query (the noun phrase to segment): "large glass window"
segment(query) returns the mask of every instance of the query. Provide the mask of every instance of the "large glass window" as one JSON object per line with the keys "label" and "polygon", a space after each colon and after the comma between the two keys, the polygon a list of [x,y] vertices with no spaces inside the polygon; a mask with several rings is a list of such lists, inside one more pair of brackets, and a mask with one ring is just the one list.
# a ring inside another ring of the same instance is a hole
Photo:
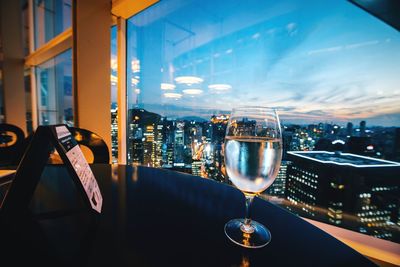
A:
{"label": "large glass window", "polygon": [[49,41],[56,36],[64,31],[71,26],[72,13],[71,6],[71,0],[34,0],[35,35],[35,48],[37,49],[41,46]]}
{"label": "large glass window", "polygon": [[128,162],[137,164],[187,172],[207,178],[229,182],[224,172],[222,150],[226,125],[232,107],[246,105],[270,106],[278,109],[284,132],[284,158],[280,172],[273,186],[263,196],[299,215],[386,239],[400,242],[400,191],[399,178],[400,108],[400,75],[400,34],[394,29],[347,1],[274,1],[270,0],[260,1],[203,0],[181,1],[164,0],[129,19],[127,28],[128,144]]}
{"label": "large glass window", "polygon": [[118,123],[117,92],[117,80],[118,82],[117,73],[118,64],[117,59],[117,27],[113,26],[111,29],[111,72],[110,76],[111,88],[111,133],[112,141],[111,139],[112,145],[112,162],[118,162]]}
{"label": "large glass window", "polygon": [[62,123],[73,126],[73,109],[72,86],[72,54],[71,49],[46,62],[37,66],[36,68],[36,72],[38,103],[38,107],[39,125],[45,125]]}

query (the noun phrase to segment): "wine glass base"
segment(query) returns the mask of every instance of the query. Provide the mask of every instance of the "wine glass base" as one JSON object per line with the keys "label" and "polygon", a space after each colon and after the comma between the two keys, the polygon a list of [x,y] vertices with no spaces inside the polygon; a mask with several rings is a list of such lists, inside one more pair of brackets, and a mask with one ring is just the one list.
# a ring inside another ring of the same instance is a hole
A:
{"label": "wine glass base", "polygon": [[266,246],[271,240],[271,233],[266,227],[261,224],[257,222],[252,220],[250,224],[250,228],[244,224],[244,219],[233,219],[226,223],[224,229],[225,233],[230,240],[235,243],[243,247],[250,248],[260,248]]}

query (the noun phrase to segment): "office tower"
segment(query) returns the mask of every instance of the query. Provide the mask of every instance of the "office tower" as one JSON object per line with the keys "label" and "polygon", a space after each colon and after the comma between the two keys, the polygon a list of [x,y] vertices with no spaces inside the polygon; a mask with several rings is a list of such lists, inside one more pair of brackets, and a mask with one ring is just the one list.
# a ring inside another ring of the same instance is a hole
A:
{"label": "office tower", "polygon": [[118,114],[118,109],[117,107],[115,108],[111,108],[111,140],[112,146],[111,150],[112,154],[112,161],[115,162],[117,161],[118,157],[118,119],[117,112]]}
{"label": "office tower", "polygon": [[280,168],[277,176],[275,180],[271,186],[266,190],[266,193],[275,196],[281,197],[285,197],[286,180],[287,174],[287,168],[291,163],[290,161],[282,160]]}
{"label": "office tower", "polygon": [[165,141],[165,137],[164,124],[165,118],[161,118],[159,122],[158,121],[157,126],[155,134],[155,141],[154,139],[155,145],[155,154],[154,167],[161,167],[163,163],[163,145]]}
{"label": "office tower", "polygon": [[366,121],[361,121],[360,124],[360,136],[363,137],[366,135]]}
{"label": "office tower", "polygon": [[347,124],[346,131],[347,137],[351,137],[353,134],[353,123],[349,122]]}
{"label": "office tower", "polygon": [[172,166],[174,162],[174,145],[173,143],[169,143],[167,144],[166,153],[166,163],[168,166]]}
{"label": "office tower", "polygon": [[133,139],[131,142],[131,147],[132,151],[129,155],[128,153],[128,158],[129,162],[137,164],[142,164],[144,159],[144,151],[143,140],[141,139]]}
{"label": "office tower", "polygon": [[144,151],[144,157],[143,164],[147,166],[154,166],[156,149],[155,138],[155,131],[154,124],[150,124],[152,125],[147,125],[145,128],[143,145]]}
{"label": "office tower", "polygon": [[185,136],[184,132],[185,122],[181,121],[180,121],[176,123],[176,128],[174,132],[174,165],[178,166],[179,165],[184,164],[184,155],[185,153],[184,148]]}
{"label": "office tower", "polygon": [[192,164],[191,165],[192,170],[192,174],[197,176],[201,176],[201,172],[202,162],[199,160],[193,160]]}
{"label": "office tower", "polygon": [[333,125],[331,124],[326,123],[324,126],[324,135],[329,135],[333,134]]}
{"label": "office tower", "polygon": [[158,124],[161,119],[161,116],[155,113],[149,112],[143,109],[134,108],[128,111],[129,126],[128,141],[128,162],[143,164],[149,166],[155,166],[157,161],[157,145],[155,141],[156,133],[156,128]]}
{"label": "office tower", "polygon": [[288,152],[288,158],[293,162],[287,168],[286,196],[290,203],[287,208],[300,215],[321,220],[382,238],[392,238],[393,234],[390,230],[390,224],[398,222],[398,217],[400,198],[400,185],[398,181],[400,173],[400,164],[393,162],[347,153],[321,152],[322,151],[302,152]]}

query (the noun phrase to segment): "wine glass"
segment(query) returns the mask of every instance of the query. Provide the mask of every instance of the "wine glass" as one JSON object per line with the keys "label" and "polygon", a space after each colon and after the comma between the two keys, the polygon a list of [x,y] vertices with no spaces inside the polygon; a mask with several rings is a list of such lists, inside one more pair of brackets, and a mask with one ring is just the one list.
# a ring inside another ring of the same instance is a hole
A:
{"label": "wine glass", "polygon": [[281,162],[282,154],[282,141],[280,124],[278,115],[274,109],[265,107],[242,107],[233,109],[227,126],[224,149],[226,170],[229,177],[233,184],[244,193],[246,201],[246,217],[243,219],[234,219],[225,224],[225,233],[231,241],[241,246],[248,248],[258,248],[263,247],[269,243],[271,239],[271,235],[269,231],[266,227],[250,218],[250,206],[255,196],[269,187],[275,179],[278,173]]}

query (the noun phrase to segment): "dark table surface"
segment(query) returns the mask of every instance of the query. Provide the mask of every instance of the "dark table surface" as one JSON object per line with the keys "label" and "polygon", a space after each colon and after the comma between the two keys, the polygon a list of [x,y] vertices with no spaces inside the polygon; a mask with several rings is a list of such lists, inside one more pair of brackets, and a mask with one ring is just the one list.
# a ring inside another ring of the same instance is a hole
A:
{"label": "dark table surface", "polygon": [[104,198],[102,214],[98,216],[84,209],[83,202],[67,172],[62,166],[47,166],[43,174],[31,205],[31,215],[12,222],[2,217],[0,241],[1,266],[14,265],[27,261],[33,266],[43,265],[60,266],[375,266],[372,262],[334,238],[298,217],[261,199],[255,199],[252,209],[252,217],[269,228],[272,235],[272,242],[262,249],[245,249],[234,244],[224,235],[224,224],[230,219],[244,217],[244,195],[235,188],[209,180],[189,175],[158,169],[143,167],[101,165],[95,164],[92,168],[101,189]]}

